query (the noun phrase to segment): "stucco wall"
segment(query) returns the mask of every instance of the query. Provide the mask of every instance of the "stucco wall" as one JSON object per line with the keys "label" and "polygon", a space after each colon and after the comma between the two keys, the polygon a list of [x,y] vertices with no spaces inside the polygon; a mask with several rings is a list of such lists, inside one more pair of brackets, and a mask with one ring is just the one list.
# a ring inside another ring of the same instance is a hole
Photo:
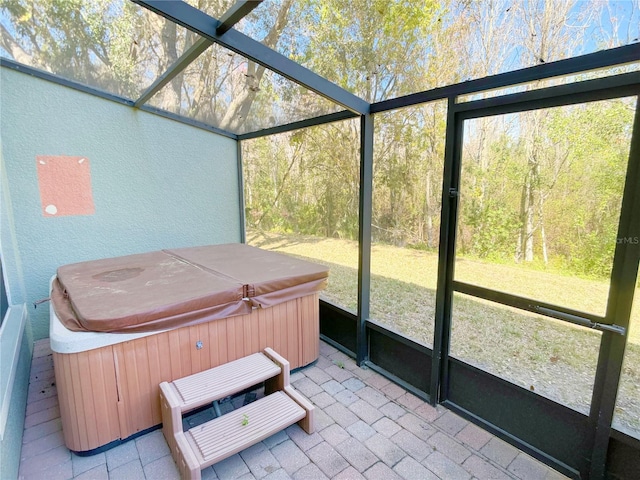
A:
{"label": "stucco wall", "polygon": [[[5,259],[9,293],[17,292],[23,288],[35,340],[48,336],[48,306],[33,309],[32,303],[49,295],[48,284],[57,267],[68,263],[161,249],[240,241],[240,229],[236,142],[231,139],[77,91],[6,68],[1,68],[0,129],[4,167],[9,188],[11,215],[3,215],[3,220],[11,219],[16,252]],[[83,157],[88,160],[94,213],[81,215],[47,216],[43,210],[36,157],[42,155]]]}

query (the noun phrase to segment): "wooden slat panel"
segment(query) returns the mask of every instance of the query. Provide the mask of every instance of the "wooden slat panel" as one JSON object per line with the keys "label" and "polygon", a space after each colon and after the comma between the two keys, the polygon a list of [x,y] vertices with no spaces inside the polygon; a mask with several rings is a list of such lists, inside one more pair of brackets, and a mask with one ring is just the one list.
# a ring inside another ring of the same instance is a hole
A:
{"label": "wooden slat panel", "polygon": [[188,375],[192,373],[191,356],[191,349],[196,347],[191,345],[190,336],[190,332],[191,328],[182,328],[177,330],[180,334],[179,338],[180,340],[180,347],[179,345],[181,356],[181,372],[180,377]]}
{"label": "wooden slat panel", "polygon": [[283,314],[282,309],[282,305],[280,304],[268,309],[272,319],[272,323],[274,331],[274,344],[273,349],[278,352],[282,352],[281,354],[286,357],[287,344],[286,339],[286,329],[284,325],[280,320]]}
{"label": "wooden slat panel", "polygon": [[100,354],[104,376],[103,374],[107,403],[107,408],[106,412],[109,418],[109,430],[101,433],[100,445],[107,443],[118,437],[120,432],[117,404],[118,396],[113,348],[110,346],[98,350]]}
{"label": "wooden slat panel", "polygon": [[[111,436],[114,434],[119,434],[119,429],[117,425],[117,409],[115,401],[118,399],[113,394],[115,378],[113,370],[113,365],[112,356],[107,355],[109,362],[105,364],[102,348],[86,352],[86,362],[84,362],[90,373],[90,378],[86,379],[90,385],[90,394],[84,398],[92,400],[96,414],[94,418],[96,431],[96,444],[100,445]],[[111,349],[104,349],[108,354]]]}
{"label": "wooden slat panel", "polygon": [[292,301],[293,302],[287,302],[283,305],[286,310],[284,317],[280,317],[282,321],[286,322],[287,340],[287,351],[285,358],[290,359],[291,362],[297,365],[300,365],[300,357],[299,352],[301,347],[298,341],[298,324],[296,302]]}
{"label": "wooden slat panel", "polygon": [[235,339],[236,349],[236,356],[233,360],[238,359],[249,354],[248,348],[245,348],[245,332],[244,328],[246,323],[242,316],[236,316],[230,317],[227,320],[234,323],[234,330],[236,334],[233,340]]}
{"label": "wooden slat panel", "polygon": [[69,355],[65,355],[54,352],[53,355],[58,397],[64,440],[69,449],[79,450],[79,436],[77,420],[75,413],[75,401],[71,381],[69,365]]}
{"label": "wooden slat panel", "polygon": [[[160,359],[166,354],[160,352],[158,344],[158,340],[157,336],[146,337],[145,344],[147,351],[149,370],[149,378],[150,386],[157,386],[163,381],[163,373],[162,369],[163,365]],[[152,388],[151,397],[150,399],[151,405],[152,420],[153,424],[162,423],[162,416],[160,407],[159,390],[160,389]],[[165,376],[171,371],[167,369],[164,375]]]}
{"label": "wooden slat panel", "polygon": [[[75,413],[78,423],[79,442],[82,450],[88,449],[89,441],[88,442],[89,427],[86,422],[87,416],[86,406],[83,397],[82,380],[83,374],[77,354],[74,356],[70,357],[70,372],[72,384],[72,394],[75,400]],[[95,413],[93,412],[89,412],[89,416]]]}
{"label": "wooden slat panel", "polygon": [[143,430],[147,427],[143,425],[153,424],[153,408],[154,392],[156,399],[158,394],[157,387],[158,383],[151,382],[151,378],[147,343],[145,338],[145,342],[131,343],[131,347],[135,354],[135,359],[137,366],[137,371],[136,382],[139,394],[139,408],[143,410],[143,415],[138,416],[137,431]]}
{"label": "wooden slat panel", "polygon": [[204,323],[196,326],[198,334],[197,336],[198,340],[202,341],[203,345],[202,349],[197,351],[200,358],[200,366],[199,371],[205,370],[211,368],[212,368],[211,361],[210,352],[212,348],[212,342],[209,336],[208,324]]}
{"label": "wooden slat panel", "polygon": [[217,325],[217,339],[219,355],[218,358],[218,364],[224,363],[227,359],[232,358],[229,351],[227,337],[228,337],[227,326],[227,321],[222,321],[220,322],[215,322]]}
{"label": "wooden slat panel", "polygon": [[319,357],[319,337],[320,333],[319,324],[319,296],[316,292],[316,294],[303,297],[298,299],[299,304],[299,309],[298,314],[301,319],[301,323],[302,329],[301,334],[303,342],[301,361],[301,365],[307,365]]}

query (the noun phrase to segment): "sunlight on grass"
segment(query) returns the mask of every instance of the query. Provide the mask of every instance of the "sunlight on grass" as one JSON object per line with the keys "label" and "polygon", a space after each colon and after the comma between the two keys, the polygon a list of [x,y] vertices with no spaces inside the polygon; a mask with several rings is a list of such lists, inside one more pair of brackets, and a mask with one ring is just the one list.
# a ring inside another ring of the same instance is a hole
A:
{"label": "sunlight on grass", "polygon": [[[451,354],[485,370],[585,413],[589,409],[601,334],[596,331],[456,293],[454,307]],[[433,336],[438,254],[428,252],[379,244],[372,246],[371,287],[371,318],[393,330],[427,346],[433,345]],[[547,302],[595,313],[602,309],[602,299],[608,294],[608,283],[469,259],[458,259],[457,270],[468,282],[543,300]],[[248,232],[248,244],[293,255],[329,266],[331,270],[328,287],[321,297],[353,312],[357,309],[357,280],[358,242],[318,237]],[[616,427],[640,432],[640,308],[636,308],[632,316],[625,361],[616,410]]]}

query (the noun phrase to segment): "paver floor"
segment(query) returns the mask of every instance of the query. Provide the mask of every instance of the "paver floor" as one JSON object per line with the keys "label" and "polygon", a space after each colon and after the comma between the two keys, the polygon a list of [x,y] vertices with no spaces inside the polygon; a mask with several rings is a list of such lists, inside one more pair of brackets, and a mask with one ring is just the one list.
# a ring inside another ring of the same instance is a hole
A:
{"label": "paver floor", "polygon": [[[259,479],[272,480],[283,479],[308,480],[337,479],[424,480],[439,479],[468,480],[501,479],[526,480],[567,478],[533,458],[442,407],[435,408],[373,371],[357,367],[354,361],[328,344],[321,342],[321,355],[316,363],[290,375],[293,386],[316,405],[316,432],[310,435],[295,425],[203,471],[203,479]],[[51,352],[48,339],[35,343],[20,466],[20,479],[79,479],[113,480],[120,479],[178,479],[179,475],[161,431],[157,430],[96,455],[85,457],[76,456],[64,446]],[[205,411],[184,420],[186,424],[193,425],[208,420],[212,415]],[[242,396],[223,404],[223,411],[243,403],[246,399]],[[260,396],[259,390],[248,397]]]}

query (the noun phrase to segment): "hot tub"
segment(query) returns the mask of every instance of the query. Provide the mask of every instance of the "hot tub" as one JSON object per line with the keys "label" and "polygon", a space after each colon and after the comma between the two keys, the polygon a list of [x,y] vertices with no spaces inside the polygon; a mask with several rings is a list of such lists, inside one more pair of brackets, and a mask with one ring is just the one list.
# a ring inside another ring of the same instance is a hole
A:
{"label": "hot tub", "polygon": [[319,319],[318,292],[326,285],[328,270],[322,266],[240,244],[230,244],[173,250],[61,266],[52,281],[50,336],[65,444],[72,451],[82,454],[97,453],[161,423],[158,384],[163,381],[169,381],[202,371],[270,347],[289,360],[292,369],[308,365],[319,357]]}

